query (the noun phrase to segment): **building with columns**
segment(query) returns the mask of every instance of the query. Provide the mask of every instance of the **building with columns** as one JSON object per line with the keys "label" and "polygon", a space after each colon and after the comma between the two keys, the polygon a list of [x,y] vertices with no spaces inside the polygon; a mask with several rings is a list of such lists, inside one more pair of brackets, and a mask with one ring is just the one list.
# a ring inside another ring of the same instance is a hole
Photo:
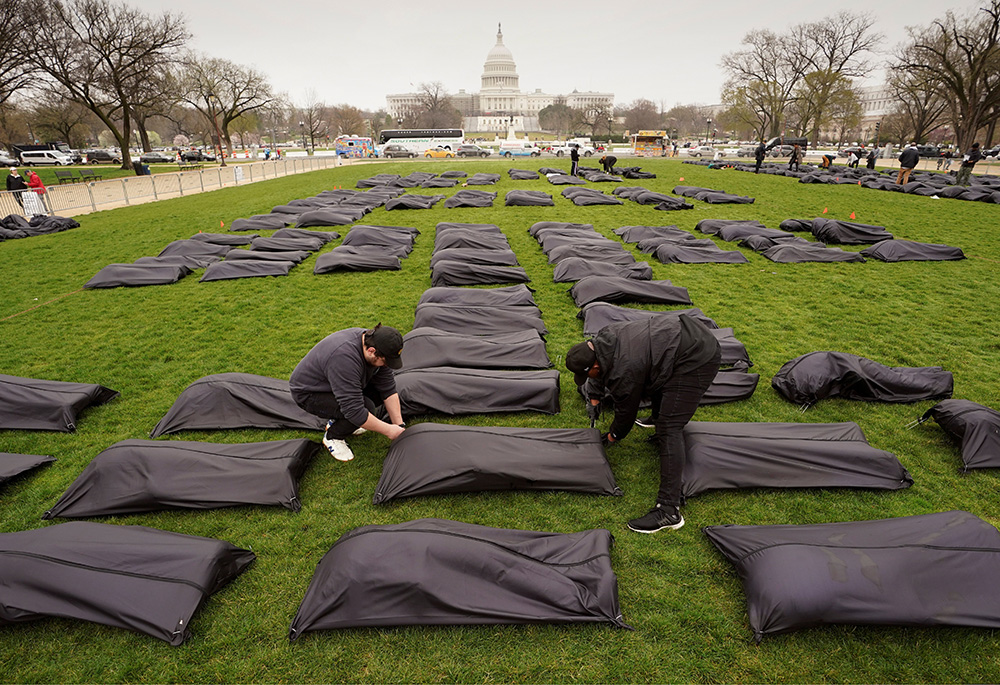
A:
{"label": "building with columns", "polygon": [[[538,89],[527,93],[520,90],[519,77],[513,55],[503,42],[502,30],[498,24],[496,43],[488,53],[481,77],[480,91],[471,94],[462,89],[450,96],[452,103],[463,115],[463,128],[469,132],[505,132],[512,126],[515,131],[540,130],[538,114],[544,108],[554,104],[563,104],[577,109],[613,111],[615,94],[604,92],[580,92],[576,90],[564,95],[547,94]],[[386,95],[387,111],[394,117],[401,117],[419,106],[419,95],[415,93]]]}

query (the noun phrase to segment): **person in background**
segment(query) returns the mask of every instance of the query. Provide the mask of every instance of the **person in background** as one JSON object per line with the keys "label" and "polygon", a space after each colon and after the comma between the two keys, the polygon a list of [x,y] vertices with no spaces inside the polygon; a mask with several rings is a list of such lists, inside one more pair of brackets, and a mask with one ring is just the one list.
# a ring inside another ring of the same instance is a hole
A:
{"label": "person in background", "polygon": [[570,175],[577,176],[578,172],[579,158],[579,148],[575,145],[571,147],[571,168]]}
{"label": "person in background", "polygon": [[[307,412],[328,420],[322,442],[334,458],[340,461],[351,461],[355,456],[345,440],[348,436],[361,434],[369,430],[380,433],[393,440],[404,432],[400,403],[393,372],[402,367],[403,338],[397,329],[379,324],[372,329],[349,328],[331,334],[315,345],[293,370],[289,383],[292,399]],[[382,421],[376,416],[377,402],[383,406],[390,422]]]}
{"label": "person in background", "polygon": [[6,182],[6,190],[11,191],[16,202],[23,208],[23,202],[22,193],[28,188],[22,176],[20,176],[16,167],[11,167]]}
{"label": "person in background", "polygon": [[788,163],[788,170],[790,170],[799,171],[799,165],[803,157],[801,146],[795,144]]}
{"label": "person in background", "polygon": [[919,161],[919,153],[915,145],[911,144],[902,151],[898,158],[900,165],[900,170],[897,176],[896,183],[902,185],[908,182],[910,174]]}
{"label": "person in background", "polygon": [[40,212],[37,208],[35,214],[43,214],[47,212],[45,197],[46,191],[46,187],[34,170],[28,170],[28,180],[27,184],[30,189],[33,190],[37,197],[37,201],[40,206]]}
{"label": "person in background", "polygon": [[759,172],[766,155],[766,146],[764,141],[761,141],[759,145],[755,150],[755,174],[759,174]]}
{"label": "person in background", "polygon": [[877,157],[876,149],[872,148],[869,152],[866,158],[866,168],[874,171]]}
{"label": "person in background", "polygon": [[982,155],[980,149],[980,143],[974,142],[962,158],[956,178],[956,185],[968,186],[970,183],[971,175],[976,163],[982,159]]}
{"label": "person in background", "polygon": [[618,161],[616,157],[612,155],[605,155],[600,158],[600,162],[605,173],[612,174],[614,166]]}
{"label": "person in background", "polygon": [[[711,331],[696,319],[682,314],[675,316],[659,316],[637,321],[612,323],[601,329],[593,339],[575,345],[568,350],[565,363],[586,401],[588,414],[593,421],[598,418],[602,398],[609,395],[614,407],[614,416],[609,431],[601,437],[606,445],[616,444],[626,437],[634,425],[655,428],[655,437],[659,444],[660,484],[654,507],[644,516],[628,521],[628,529],[641,533],[654,533],[665,529],[674,530],[685,525],[680,511],[682,478],[686,454],[683,431],[718,372],[721,359],[721,348]],[[636,419],[642,399],[652,400],[652,416],[647,419]]]}

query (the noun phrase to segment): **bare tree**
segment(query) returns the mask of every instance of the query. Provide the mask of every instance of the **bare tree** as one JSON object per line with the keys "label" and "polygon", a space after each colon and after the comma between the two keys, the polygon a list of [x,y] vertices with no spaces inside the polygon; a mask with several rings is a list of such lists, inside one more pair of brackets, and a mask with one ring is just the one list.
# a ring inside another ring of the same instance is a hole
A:
{"label": "bare tree", "polygon": [[423,128],[447,128],[460,126],[461,114],[452,104],[448,93],[441,82],[432,82],[430,83],[421,83],[417,93],[418,107],[415,115],[418,125]]}
{"label": "bare tree", "polygon": [[557,134],[563,134],[568,133],[573,122],[575,114],[573,109],[564,104],[557,103],[548,106],[539,111],[539,123],[543,130],[555,132]]}
{"label": "bare tree", "polygon": [[802,24],[792,28],[791,46],[797,53],[792,59],[804,63],[804,73],[795,92],[796,100],[808,106],[799,107],[803,117],[800,123],[803,129],[809,128],[811,141],[816,144],[821,129],[827,124],[829,107],[836,100],[840,109],[847,94],[853,90],[851,79],[866,77],[874,67],[869,57],[885,37],[873,30],[875,19],[871,14],[856,14],[844,11],[818,22]]}
{"label": "bare tree", "polygon": [[227,60],[189,54],[185,59],[185,64],[177,78],[182,98],[210,121],[214,121],[213,126],[217,124],[227,150],[232,154],[231,125],[236,119],[244,115],[266,107],[274,98],[271,86],[263,75],[254,69]]}
{"label": "bare tree", "polygon": [[960,147],[964,149],[972,143],[980,129],[993,123],[1000,112],[1000,0],[989,0],[984,8],[960,16],[950,11],[926,28],[909,28],[910,42],[896,57],[896,70],[910,73],[948,103],[950,117],[954,126]]}
{"label": "bare tree", "polygon": [[188,37],[182,17],[166,13],[154,18],[133,7],[104,0],[37,0],[30,8],[40,18],[26,37],[32,48],[29,54],[30,62],[49,77],[60,92],[94,112],[113,135],[122,151],[123,170],[133,168],[128,152],[132,129],[132,98],[148,84],[150,74],[175,60],[177,51]]}
{"label": "bare tree", "polygon": [[747,34],[742,42],[748,49],[724,55],[721,66],[729,75],[724,91],[723,103],[740,111],[744,120],[752,117],[755,123],[754,128],[763,135],[779,135],[785,116],[785,111],[793,99],[793,94],[808,67],[805,57],[795,44],[792,37],[779,36],[766,29],[757,29]]}
{"label": "bare tree", "polygon": [[48,93],[41,98],[35,105],[31,114],[36,130],[45,138],[64,141],[72,147],[82,147],[83,131],[87,128],[92,116],[90,110],[71,100],[65,99],[54,94]]}
{"label": "bare tree", "polygon": [[330,128],[332,134],[337,135],[360,135],[364,133],[366,121],[366,117],[362,111],[356,107],[346,104],[342,104],[330,108],[330,115],[331,119]]}
{"label": "bare tree", "polygon": [[656,104],[648,99],[637,99],[630,104],[623,112],[625,129],[633,132],[641,130],[658,130],[663,126],[662,117]]}
{"label": "bare tree", "polygon": [[925,140],[928,134],[943,123],[947,109],[947,103],[932,85],[927,83],[920,75],[894,66],[890,71],[888,85],[897,102],[896,110],[908,120],[908,128],[912,133],[912,140],[918,142]]}
{"label": "bare tree", "polygon": [[297,119],[298,132],[308,139],[308,147],[315,150],[315,140],[329,135],[329,111],[325,103],[318,100],[315,91],[311,90],[306,93],[306,103],[303,107],[295,109],[295,115]]}
{"label": "bare tree", "polygon": [[5,54],[0,62],[0,105],[4,104],[13,94],[23,87],[28,86],[36,75],[36,66],[27,59],[29,43],[24,40],[24,36],[31,32],[36,17],[33,4],[24,2],[9,1],[0,4],[0,45],[3,45]]}

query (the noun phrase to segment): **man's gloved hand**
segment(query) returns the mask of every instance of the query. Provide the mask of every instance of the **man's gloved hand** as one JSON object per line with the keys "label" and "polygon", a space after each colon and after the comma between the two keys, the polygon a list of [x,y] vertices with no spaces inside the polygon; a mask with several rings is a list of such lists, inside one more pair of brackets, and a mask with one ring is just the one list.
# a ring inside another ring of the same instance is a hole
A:
{"label": "man's gloved hand", "polygon": [[590,420],[592,425],[596,422],[600,415],[601,408],[600,404],[594,404],[587,400],[586,409],[587,415]]}

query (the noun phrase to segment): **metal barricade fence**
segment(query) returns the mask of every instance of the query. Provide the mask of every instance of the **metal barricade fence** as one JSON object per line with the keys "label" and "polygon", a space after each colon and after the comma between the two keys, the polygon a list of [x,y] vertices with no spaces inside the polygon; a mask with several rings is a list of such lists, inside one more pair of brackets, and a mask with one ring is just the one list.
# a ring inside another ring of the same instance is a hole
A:
{"label": "metal barricade fence", "polygon": [[[201,169],[69,184],[47,187],[45,202],[47,213],[54,215],[71,216],[97,210],[144,203],[277,178],[336,166],[340,163],[333,157],[307,157],[237,164]],[[0,191],[0,217],[12,214],[25,215],[24,210],[12,191]]]}

